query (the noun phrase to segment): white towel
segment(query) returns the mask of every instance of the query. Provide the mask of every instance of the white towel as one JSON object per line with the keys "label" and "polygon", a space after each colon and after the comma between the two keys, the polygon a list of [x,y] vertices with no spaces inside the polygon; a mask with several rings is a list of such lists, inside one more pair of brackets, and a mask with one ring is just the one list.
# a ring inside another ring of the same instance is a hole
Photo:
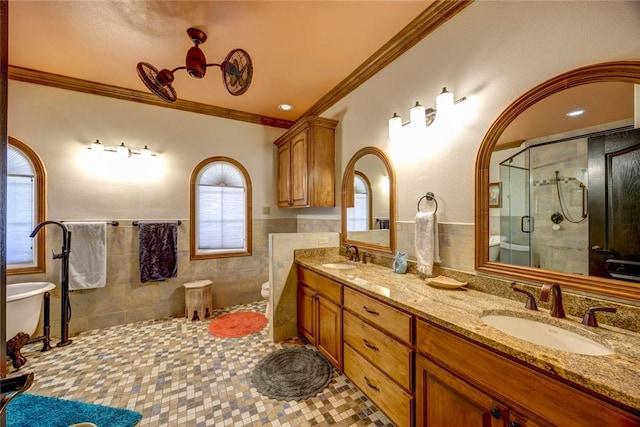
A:
{"label": "white towel", "polygon": [[438,236],[438,227],[436,214],[432,212],[422,213],[424,212],[418,212],[415,219],[415,248],[417,263],[417,268],[419,272],[428,276],[432,275],[433,262],[440,262]]}
{"label": "white towel", "polygon": [[71,252],[69,258],[69,290],[76,290],[96,288],[100,288],[106,286],[106,280],[107,262],[106,257],[107,253],[106,226],[106,222],[65,222],[64,224],[71,233]]}

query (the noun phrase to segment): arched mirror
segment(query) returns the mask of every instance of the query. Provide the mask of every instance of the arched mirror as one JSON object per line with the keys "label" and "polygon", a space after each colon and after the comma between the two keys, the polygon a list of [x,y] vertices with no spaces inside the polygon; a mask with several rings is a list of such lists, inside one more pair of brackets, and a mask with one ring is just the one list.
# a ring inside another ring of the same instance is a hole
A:
{"label": "arched mirror", "polygon": [[476,270],[534,282],[556,282],[563,286],[587,292],[640,301],[640,298],[640,185],[640,60],[599,64],[574,70],[546,81],[518,98],[496,119],[483,140],[476,162],[476,249]]}
{"label": "arched mirror", "polygon": [[342,243],[356,245],[361,248],[384,252],[393,253],[395,249],[395,173],[390,161],[383,151],[375,147],[366,147],[359,150],[350,160],[346,167],[342,181]]}

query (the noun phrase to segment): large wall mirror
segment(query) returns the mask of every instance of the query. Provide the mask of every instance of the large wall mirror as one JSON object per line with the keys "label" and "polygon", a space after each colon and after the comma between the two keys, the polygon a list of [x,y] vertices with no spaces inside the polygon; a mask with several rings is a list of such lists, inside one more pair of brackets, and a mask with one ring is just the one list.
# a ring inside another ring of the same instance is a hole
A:
{"label": "large wall mirror", "polygon": [[533,282],[553,282],[581,291],[640,301],[640,119],[640,60],[599,64],[574,70],[546,81],[518,98],[496,119],[482,142],[476,162],[476,260],[476,270]]}
{"label": "large wall mirror", "polygon": [[394,253],[395,249],[395,173],[390,161],[383,151],[375,147],[366,147],[359,150],[350,160],[345,170],[342,181],[342,243],[356,245],[361,248],[383,252]]}

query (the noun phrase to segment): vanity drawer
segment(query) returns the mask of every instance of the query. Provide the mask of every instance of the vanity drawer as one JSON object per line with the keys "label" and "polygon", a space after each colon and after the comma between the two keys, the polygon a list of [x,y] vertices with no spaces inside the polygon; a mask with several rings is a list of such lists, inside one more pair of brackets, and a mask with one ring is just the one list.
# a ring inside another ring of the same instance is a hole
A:
{"label": "vanity drawer", "polygon": [[343,338],[346,343],[407,390],[412,391],[411,370],[411,349],[405,345],[391,338],[387,335],[358,318],[349,312],[345,311],[343,315]]}
{"label": "vanity drawer", "polygon": [[342,304],[342,286],[341,284],[323,276],[312,271],[302,267],[298,267],[298,280],[313,289],[320,293],[330,300],[338,304]]}
{"label": "vanity drawer", "polygon": [[360,355],[348,345],[344,344],[344,369],[345,375],[383,411],[396,426],[410,426],[413,410],[413,397],[392,381],[388,377]]}
{"label": "vanity drawer", "polygon": [[388,332],[403,341],[409,344],[412,342],[412,316],[406,313],[400,311],[386,304],[346,287],[344,289],[344,307],[350,310],[362,318]]}

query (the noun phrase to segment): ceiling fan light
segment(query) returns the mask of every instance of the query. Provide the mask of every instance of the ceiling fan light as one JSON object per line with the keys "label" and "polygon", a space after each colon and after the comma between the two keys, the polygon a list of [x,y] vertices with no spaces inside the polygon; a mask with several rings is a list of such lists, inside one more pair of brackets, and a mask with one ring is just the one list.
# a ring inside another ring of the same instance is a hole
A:
{"label": "ceiling fan light", "polygon": [[206,73],[206,59],[204,54],[197,45],[190,48],[187,53],[185,62],[187,71],[190,76],[199,79],[204,77]]}

